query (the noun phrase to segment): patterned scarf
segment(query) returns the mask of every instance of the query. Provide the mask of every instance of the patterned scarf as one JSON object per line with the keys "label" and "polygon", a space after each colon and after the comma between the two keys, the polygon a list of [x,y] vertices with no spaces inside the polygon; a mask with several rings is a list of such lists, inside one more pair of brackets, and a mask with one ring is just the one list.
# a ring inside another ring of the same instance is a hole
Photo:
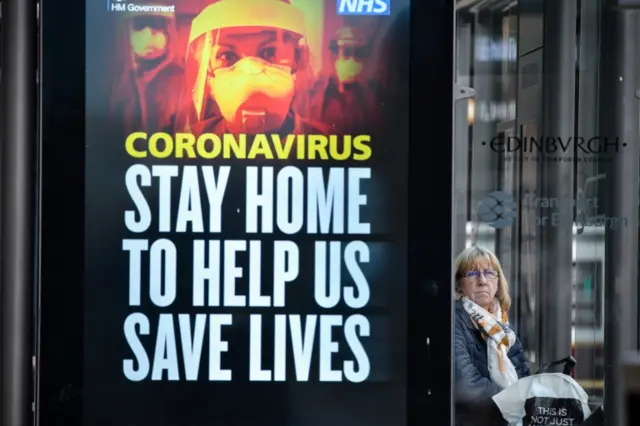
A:
{"label": "patterned scarf", "polygon": [[502,311],[498,303],[494,303],[493,315],[466,297],[461,298],[465,310],[469,315],[476,326],[481,332],[487,343],[489,372],[492,381],[504,389],[517,381],[518,379],[517,373],[507,354],[516,341],[515,333],[510,329],[502,326],[497,318],[503,319],[506,324],[506,313]]}

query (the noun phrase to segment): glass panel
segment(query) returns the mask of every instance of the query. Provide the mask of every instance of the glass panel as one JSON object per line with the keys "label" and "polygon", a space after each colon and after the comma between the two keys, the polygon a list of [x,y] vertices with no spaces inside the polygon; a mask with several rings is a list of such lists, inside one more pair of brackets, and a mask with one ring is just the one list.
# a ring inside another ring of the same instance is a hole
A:
{"label": "glass panel", "polygon": [[[603,116],[602,97],[611,81],[623,81],[622,75],[605,80],[601,73],[602,7],[600,1],[554,2],[457,0],[457,83],[475,88],[475,98],[459,102],[456,107],[455,152],[466,152],[455,157],[456,193],[454,214],[459,223],[465,222],[466,237],[457,243],[458,261],[454,281],[456,328],[455,372],[456,425],[495,424],[481,422],[495,395],[505,395],[532,373],[549,362],[572,356],[578,361],[570,374],[586,393],[589,407],[571,420],[576,424],[589,415],[592,409],[604,404],[605,369],[615,350],[604,351],[614,337],[604,331],[616,321],[605,296],[615,297],[620,279],[630,288],[637,287],[637,274],[618,277],[617,268],[637,270],[637,230],[628,226],[637,213],[624,207],[625,189],[615,185],[626,147],[619,134],[621,121]],[[485,315],[502,325],[497,329],[518,338],[508,344],[510,362],[518,377],[510,378],[492,371],[491,334],[482,330]],[[526,424],[566,424],[549,413]],[[637,140],[638,117],[629,119],[629,138]],[[624,264],[613,255],[624,244],[629,250]],[[636,308],[629,308],[624,317],[637,323]],[[495,279],[482,273],[486,268],[503,272]],[[638,294],[625,289],[621,299],[632,300]],[[604,123],[615,130],[600,135]],[[623,105],[621,96],[610,101]],[[636,299],[623,306],[637,305]]]}

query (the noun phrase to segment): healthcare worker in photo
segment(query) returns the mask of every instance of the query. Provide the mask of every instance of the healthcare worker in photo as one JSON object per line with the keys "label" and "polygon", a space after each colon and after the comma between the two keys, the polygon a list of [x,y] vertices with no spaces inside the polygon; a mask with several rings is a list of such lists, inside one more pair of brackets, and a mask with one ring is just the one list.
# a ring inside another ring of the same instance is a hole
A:
{"label": "healthcare worker in photo", "polygon": [[207,133],[259,134],[264,133],[290,134],[295,133],[325,133],[320,126],[315,126],[304,119],[304,115],[298,106],[302,104],[301,99],[308,91],[300,87],[308,78],[307,50],[304,41],[305,29],[303,12],[287,0],[217,0],[208,6],[193,20],[186,61],[185,90],[183,107],[176,131],[190,131],[196,134]]}
{"label": "healthcare worker in photo", "polygon": [[121,41],[117,45],[115,80],[111,92],[111,101],[112,115],[123,120],[123,130],[127,133],[138,131],[154,132],[171,130],[173,128],[182,90],[183,69],[176,53],[178,39],[174,14],[162,12],[127,12],[121,14],[118,37]]}
{"label": "healthcare worker in photo", "polygon": [[381,118],[379,106],[379,87],[371,77],[373,73],[371,59],[374,55],[373,39],[370,35],[371,28],[366,29],[353,25],[344,25],[336,32],[330,43],[330,52],[331,64],[330,69],[317,80],[311,91],[311,119],[326,123],[346,133],[368,133],[374,130],[375,123],[381,123]]}

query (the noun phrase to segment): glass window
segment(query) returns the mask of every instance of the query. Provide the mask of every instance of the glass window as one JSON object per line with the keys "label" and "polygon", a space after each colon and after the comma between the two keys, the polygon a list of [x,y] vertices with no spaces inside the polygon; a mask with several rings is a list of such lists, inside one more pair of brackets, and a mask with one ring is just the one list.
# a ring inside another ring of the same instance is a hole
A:
{"label": "glass window", "polygon": [[[457,83],[475,89],[475,96],[456,104],[455,139],[455,218],[466,231],[465,237],[455,239],[458,265],[454,279],[456,316],[471,317],[473,327],[460,334],[456,329],[455,375],[457,405],[457,425],[472,425],[477,406],[464,399],[471,394],[489,399],[507,388],[490,371],[491,354],[486,353],[489,344],[478,315],[469,313],[468,301],[515,333],[518,351],[508,354],[520,380],[546,364],[572,355],[578,363],[569,373],[587,394],[590,409],[608,404],[617,396],[612,365],[625,349],[637,349],[637,215],[638,152],[626,141],[638,141],[638,101],[627,101],[620,83],[633,93],[637,82],[637,64],[628,58],[636,36],[618,29],[638,19],[637,11],[614,10],[598,1],[535,2],[529,1],[459,1],[457,13]],[[498,280],[491,277],[482,268],[500,271]],[[475,369],[472,375],[461,366],[468,360]],[[473,387],[480,382],[487,385],[483,392]],[[624,318],[630,321],[630,328],[619,326]],[[508,287],[508,298],[500,294]],[[622,181],[634,182],[624,188]]]}

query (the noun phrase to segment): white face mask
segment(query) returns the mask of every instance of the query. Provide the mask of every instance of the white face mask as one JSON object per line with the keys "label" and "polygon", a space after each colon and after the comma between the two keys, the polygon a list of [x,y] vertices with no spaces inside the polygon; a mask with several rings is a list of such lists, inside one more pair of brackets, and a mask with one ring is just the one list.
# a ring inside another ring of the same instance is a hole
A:
{"label": "white face mask", "polygon": [[163,30],[155,30],[149,27],[147,27],[140,30],[132,30],[130,36],[130,43],[134,54],[139,58],[149,60],[157,59],[165,53],[167,48],[167,37]]}
{"label": "white face mask", "polygon": [[338,59],[335,63],[335,67],[336,75],[340,83],[352,83],[356,81],[363,70],[363,64],[359,62],[352,58],[348,59]]}
{"label": "white face mask", "polygon": [[216,69],[210,81],[212,95],[219,107],[221,113],[232,131],[239,131],[252,134],[269,132],[279,130],[287,116],[294,96],[295,79],[289,67],[279,66],[255,57],[247,57],[240,60],[230,67]]}

